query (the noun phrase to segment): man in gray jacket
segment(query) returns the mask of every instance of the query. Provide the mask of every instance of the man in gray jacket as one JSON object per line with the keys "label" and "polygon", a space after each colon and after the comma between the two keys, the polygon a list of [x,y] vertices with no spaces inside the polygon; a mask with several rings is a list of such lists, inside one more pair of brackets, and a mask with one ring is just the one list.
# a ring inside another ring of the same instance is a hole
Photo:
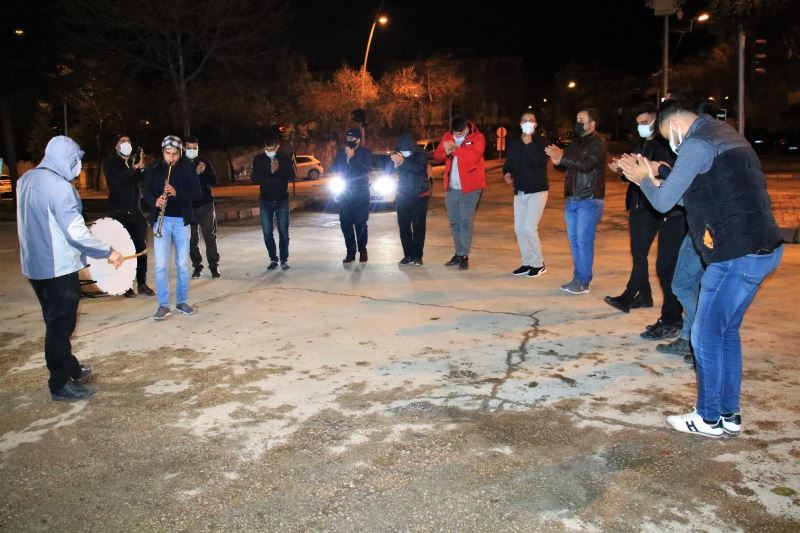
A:
{"label": "man in gray jacket", "polygon": [[75,400],[94,395],[96,388],[82,386],[91,378],[92,366],[82,366],[72,352],[70,338],[76,325],[78,304],[81,295],[78,271],[86,267],[86,257],[105,258],[117,268],[124,260],[121,254],[92,236],[83,220],[81,200],[71,182],[80,174],[83,152],[73,140],[64,136],[56,136],[49,141],[42,162],[19,179],[17,190],[17,216],[22,272],[29,280],[40,302],[46,327],[45,346],[45,360],[50,373],[49,386],[52,400]]}

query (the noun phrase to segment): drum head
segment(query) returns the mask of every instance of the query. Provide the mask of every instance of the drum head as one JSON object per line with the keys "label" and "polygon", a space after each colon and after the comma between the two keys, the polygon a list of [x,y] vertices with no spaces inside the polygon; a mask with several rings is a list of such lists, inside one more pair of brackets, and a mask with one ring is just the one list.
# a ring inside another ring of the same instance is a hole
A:
{"label": "drum head", "polygon": [[[88,268],[91,279],[95,280],[97,287],[101,290],[111,295],[121,295],[131,288],[136,275],[137,262],[133,259],[124,261],[117,270],[105,259],[88,258]],[[120,222],[111,218],[101,218],[91,225],[89,229],[95,238],[111,246],[125,257],[136,253],[134,244],[127,231]]]}

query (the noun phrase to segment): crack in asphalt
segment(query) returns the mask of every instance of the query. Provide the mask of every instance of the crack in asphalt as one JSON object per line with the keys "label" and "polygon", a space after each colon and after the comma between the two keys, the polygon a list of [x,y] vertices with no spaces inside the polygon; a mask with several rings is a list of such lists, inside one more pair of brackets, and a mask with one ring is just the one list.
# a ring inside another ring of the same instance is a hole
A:
{"label": "crack in asphalt", "polygon": [[[494,383],[491,390],[489,397],[482,402],[482,409],[486,410],[489,404],[493,399],[497,399],[497,395],[500,389],[513,375],[527,359],[529,343],[540,334],[540,319],[536,315],[544,309],[540,309],[529,314],[528,316],[532,321],[531,327],[523,332],[522,338],[518,347],[507,351],[505,361],[506,367],[505,376]],[[504,405],[501,401],[499,409]]]}

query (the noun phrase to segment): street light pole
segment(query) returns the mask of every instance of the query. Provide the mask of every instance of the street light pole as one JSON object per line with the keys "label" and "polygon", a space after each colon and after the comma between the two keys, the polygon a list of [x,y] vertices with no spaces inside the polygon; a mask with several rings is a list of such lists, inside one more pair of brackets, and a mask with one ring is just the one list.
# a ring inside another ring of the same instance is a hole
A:
{"label": "street light pole", "polygon": [[664,30],[663,43],[664,41],[663,52],[663,66],[662,64],[663,73],[662,98],[667,98],[669,87],[669,15],[663,15],[664,22],[663,26]]}
{"label": "street light pole", "polygon": [[745,55],[746,35],[743,29],[743,25],[739,23],[738,40],[738,74],[737,78],[738,90],[738,132],[744,136],[745,128],[745,77],[744,73],[745,69]]}

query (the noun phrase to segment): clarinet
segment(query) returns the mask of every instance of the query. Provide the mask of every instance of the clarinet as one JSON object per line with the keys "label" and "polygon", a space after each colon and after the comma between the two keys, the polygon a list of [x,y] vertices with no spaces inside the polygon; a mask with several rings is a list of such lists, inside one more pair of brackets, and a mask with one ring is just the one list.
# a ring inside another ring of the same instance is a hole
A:
{"label": "clarinet", "polygon": [[[162,229],[165,215],[168,196],[166,190],[165,190],[160,197],[164,199],[162,206],[160,209],[157,222],[157,228],[155,233],[155,237],[162,237]],[[169,184],[173,166],[171,163],[168,167],[168,171],[166,179],[164,189]]]}

